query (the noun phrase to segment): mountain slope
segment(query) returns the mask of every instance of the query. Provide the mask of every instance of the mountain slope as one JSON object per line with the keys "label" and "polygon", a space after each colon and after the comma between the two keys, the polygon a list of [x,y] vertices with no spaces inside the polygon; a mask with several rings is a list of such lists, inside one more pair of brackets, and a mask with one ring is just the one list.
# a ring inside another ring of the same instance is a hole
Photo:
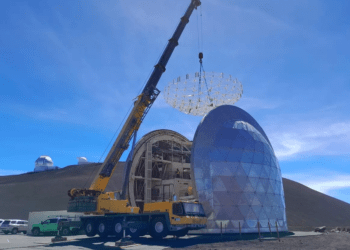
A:
{"label": "mountain slope", "polygon": [[[78,165],[68,166],[59,170],[31,173],[9,176],[4,176],[0,177],[0,199],[1,203],[0,210],[0,218],[28,219],[29,212],[38,211],[45,211],[66,210],[69,198],[67,192],[70,188],[89,188],[90,185],[98,171],[101,164],[90,164],[86,165]],[[121,178],[124,166],[124,162],[120,162],[117,167],[105,191],[112,191],[121,190]]]}
{"label": "mountain slope", "polygon": [[294,181],[283,178],[283,183],[285,195],[287,219],[289,230],[311,230],[315,227],[321,226],[334,227],[339,226],[341,227],[350,226],[350,204],[316,191]]}
{"label": "mountain slope", "polygon": [[[54,171],[42,172],[0,177],[0,218],[9,219],[28,219],[29,212],[36,211],[45,211],[66,210],[69,198],[66,192],[71,188],[76,188],[89,187],[101,164],[91,164],[87,165],[73,165]],[[320,226],[334,227],[339,226],[343,227],[350,226],[350,204],[344,202],[313,190],[299,183],[283,178],[283,182],[286,202],[286,207],[287,219],[289,230],[311,230],[315,227]],[[105,191],[112,191],[121,190],[122,186],[122,175],[125,162],[120,162],[117,167]]]}

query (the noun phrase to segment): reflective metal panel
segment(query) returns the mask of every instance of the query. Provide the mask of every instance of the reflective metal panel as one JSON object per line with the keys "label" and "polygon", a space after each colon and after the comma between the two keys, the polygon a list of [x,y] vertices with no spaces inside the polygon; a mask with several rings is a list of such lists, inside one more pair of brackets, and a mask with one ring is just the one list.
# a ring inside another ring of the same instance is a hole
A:
{"label": "reflective metal panel", "polygon": [[277,224],[279,231],[287,231],[284,195],[281,173],[279,165],[270,142],[263,130],[255,120],[246,111],[234,106],[224,105],[216,108],[208,113],[203,119],[198,127],[193,140],[191,163],[191,170],[196,183],[196,189],[199,200],[203,205],[208,218],[207,228],[203,232],[212,233],[226,233],[251,232],[258,232],[258,226],[261,232],[269,232],[269,226],[275,233]]}

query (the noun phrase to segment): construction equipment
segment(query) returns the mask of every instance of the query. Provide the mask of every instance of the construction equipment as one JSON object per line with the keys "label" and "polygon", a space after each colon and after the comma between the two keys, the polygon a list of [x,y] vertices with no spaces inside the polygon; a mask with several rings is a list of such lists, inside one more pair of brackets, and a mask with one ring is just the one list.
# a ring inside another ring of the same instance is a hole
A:
{"label": "construction equipment", "polygon": [[[129,234],[136,237],[149,231],[152,236],[156,238],[161,238],[172,232],[172,234],[180,236],[185,235],[189,229],[197,229],[205,227],[206,219],[202,206],[198,203],[167,201],[145,204],[144,211],[140,215],[140,207],[131,207],[126,196],[126,192],[128,177],[125,178],[122,192],[104,192],[105,189],[123,153],[128,147],[131,139],[136,133],[149,110],[160,92],[156,87],[175,48],[178,44],[178,41],[193,11],[201,4],[200,0],[191,0],[191,2],[159,60],[152,73],[142,92],[135,101],[134,106],[119,134],[89,189],[78,189],[74,188],[69,190],[67,194],[71,197],[68,207],[68,212],[81,212],[94,215],[81,217],[81,224],[88,236],[92,236],[97,233],[101,236],[106,236],[110,234],[120,237],[124,228],[128,229]],[[61,228],[66,227],[65,222],[63,222]]]}
{"label": "construction equipment", "polygon": [[206,227],[207,219],[205,213],[201,204],[196,202],[175,201],[170,200],[162,202],[148,203],[145,204],[143,213],[107,213],[103,216],[99,215],[85,216],[81,217],[79,222],[62,221],[58,226],[59,236],[64,235],[64,230],[68,228],[84,229],[87,236],[91,237],[97,234],[103,238],[111,235],[115,236],[117,241],[123,237],[123,231],[126,231],[125,235],[129,235],[133,238],[149,234],[153,237],[151,238],[160,239],[165,237],[168,235],[173,235],[179,237],[185,236],[189,230],[198,230]]}

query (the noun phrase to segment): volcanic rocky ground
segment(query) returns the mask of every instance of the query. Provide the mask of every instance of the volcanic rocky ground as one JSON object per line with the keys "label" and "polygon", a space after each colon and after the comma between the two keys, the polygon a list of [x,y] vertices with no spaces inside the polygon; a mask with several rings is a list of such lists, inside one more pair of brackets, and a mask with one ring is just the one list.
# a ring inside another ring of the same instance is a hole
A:
{"label": "volcanic rocky ground", "polygon": [[[36,211],[45,211],[66,210],[68,199],[67,191],[71,188],[80,188],[84,187],[88,188],[99,170],[100,164],[91,164],[87,165],[72,165],[58,170],[9,176],[0,176],[0,218],[9,219],[28,219],[29,212]],[[350,226],[350,204],[344,202],[313,190],[299,183],[284,178],[283,183],[285,195],[288,227],[290,231],[308,231],[320,226],[326,226],[329,228]],[[121,162],[116,169],[105,191],[110,191],[121,190],[124,162]]]}

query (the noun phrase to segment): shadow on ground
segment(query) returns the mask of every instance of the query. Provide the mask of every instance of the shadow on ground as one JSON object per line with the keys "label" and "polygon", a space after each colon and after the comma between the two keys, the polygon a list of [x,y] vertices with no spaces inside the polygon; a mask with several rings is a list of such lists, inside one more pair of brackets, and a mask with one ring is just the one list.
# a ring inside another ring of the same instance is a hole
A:
{"label": "shadow on ground", "polygon": [[[212,243],[223,242],[243,240],[255,240],[259,239],[259,234],[242,234],[241,236],[238,234],[232,234],[220,235],[214,234],[212,235],[197,235],[194,237],[186,238],[188,237],[175,239],[176,238],[168,238],[160,240],[155,240],[151,238],[139,237],[141,238],[133,240],[136,244],[151,245],[168,247],[173,248],[180,248],[187,247],[200,244],[207,244]],[[261,234],[261,238],[265,240],[277,240],[277,234]],[[281,233],[279,237],[283,237],[293,235],[293,233]]]}
{"label": "shadow on ground", "polygon": [[[72,240],[70,241],[68,236],[68,241],[58,242],[52,243],[46,246],[47,247],[52,247],[54,248],[58,246],[68,246],[83,247],[89,249],[97,250],[104,249],[122,249],[114,246],[115,242],[115,239],[114,241],[112,236],[106,239],[101,239],[100,237],[84,238]],[[110,246],[104,244],[109,243]]]}
{"label": "shadow on ground", "polygon": [[[224,235],[194,235],[190,237],[178,238],[168,238],[160,240],[155,240],[151,238],[145,237],[141,237],[137,239],[133,239],[127,238],[122,240],[130,244],[139,244],[143,245],[176,248],[180,248],[187,247],[200,244],[208,244],[222,242],[236,241],[243,240],[243,241],[250,240],[255,240],[259,239],[259,234],[241,234],[243,235],[235,234],[229,234]],[[65,246],[73,246],[82,247],[90,249],[122,249],[115,246],[115,242],[112,237],[103,240],[99,237],[94,237],[92,238],[85,238],[62,242],[54,243],[48,245],[48,247]],[[265,233],[260,235],[263,240],[277,240],[278,237],[276,233]],[[280,233],[279,237],[283,238],[284,237],[293,235],[293,233],[289,232],[287,233]],[[106,245],[104,244],[109,243]]]}

